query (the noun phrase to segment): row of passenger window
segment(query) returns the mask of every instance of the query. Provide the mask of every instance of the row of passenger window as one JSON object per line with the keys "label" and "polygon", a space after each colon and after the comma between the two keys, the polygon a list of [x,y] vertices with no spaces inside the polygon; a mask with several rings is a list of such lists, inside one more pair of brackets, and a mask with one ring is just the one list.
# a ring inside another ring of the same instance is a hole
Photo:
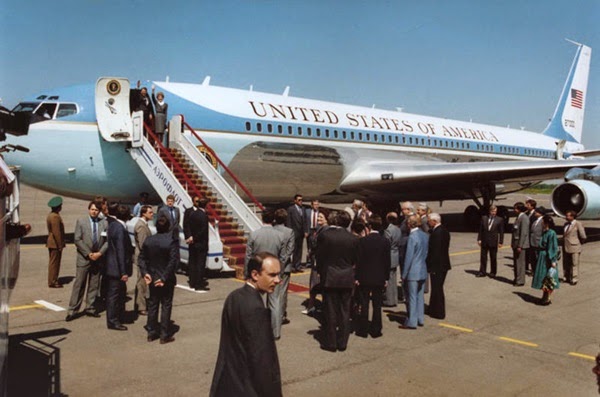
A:
{"label": "row of passenger window", "polygon": [[[274,125],[268,122],[266,125],[266,132],[271,134],[274,133],[281,135],[287,134],[293,136],[321,137],[348,140],[346,139],[371,142],[424,146],[431,147],[464,149],[471,150],[472,142],[457,141],[449,139],[423,138],[400,136],[398,134],[368,133],[341,130],[343,131],[308,127],[297,126],[295,127],[290,125],[284,126],[280,124]],[[473,144],[475,150],[479,151],[494,152],[510,154],[522,154],[540,157],[552,157],[552,152],[544,150],[533,150],[501,145],[483,144]],[[258,121],[255,125],[255,131],[259,133],[263,133],[263,124]],[[248,121],[245,124],[246,131],[252,132],[252,123]]]}

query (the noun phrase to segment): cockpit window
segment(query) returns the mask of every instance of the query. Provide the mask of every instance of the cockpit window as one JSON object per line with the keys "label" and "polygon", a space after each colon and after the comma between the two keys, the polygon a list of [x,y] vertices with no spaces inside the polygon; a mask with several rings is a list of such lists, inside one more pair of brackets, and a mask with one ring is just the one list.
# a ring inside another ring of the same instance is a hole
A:
{"label": "cockpit window", "polygon": [[77,113],[77,106],[74,104],[65,103],[61,103],[60,105],[59,103],[58,113],[57,111],[56,118],[58,118],[65,117]]}
{"label": "cockpit window", "polygon": [[56,110],[57,104],[55,103],[42,103],[42,104],[34,113],[40,116],[41,116],[45,119],[52,119]]}
{"label": "cockpit window", "polygon": [[40,103],[41,102],[21,102],[11,111],[14,112],[24,112],[31,113],[37,108]]}

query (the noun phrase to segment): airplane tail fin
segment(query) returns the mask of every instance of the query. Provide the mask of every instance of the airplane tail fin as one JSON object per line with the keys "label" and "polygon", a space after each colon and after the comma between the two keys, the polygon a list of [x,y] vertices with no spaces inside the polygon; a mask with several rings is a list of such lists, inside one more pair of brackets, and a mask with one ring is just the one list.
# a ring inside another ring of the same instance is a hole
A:
{"label": "airplane tail fin", "polygon": [[580,143],[581,141],[586,97],[591,56],[591,48],[582,44],[571,42],[578,46],[576,54],[554,114],[543,134],[544,135],[567,141]]}

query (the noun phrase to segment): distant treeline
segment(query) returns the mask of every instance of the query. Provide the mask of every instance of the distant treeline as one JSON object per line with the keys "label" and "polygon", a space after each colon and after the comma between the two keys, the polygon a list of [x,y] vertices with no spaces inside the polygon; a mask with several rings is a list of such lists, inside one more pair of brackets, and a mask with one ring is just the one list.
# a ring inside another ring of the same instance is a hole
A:
{"label": "distant treeline", "polygon": [[528,188],[522,191],[526,193],[546,194],[550,194],[557,185],[555,184],[549,184],[543,183]]}

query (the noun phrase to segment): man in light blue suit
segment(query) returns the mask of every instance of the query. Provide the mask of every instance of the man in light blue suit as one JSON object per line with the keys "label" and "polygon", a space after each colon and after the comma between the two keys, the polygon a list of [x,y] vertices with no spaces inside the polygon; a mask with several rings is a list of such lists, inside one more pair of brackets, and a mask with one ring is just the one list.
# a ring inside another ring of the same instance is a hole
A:
{"label": "man in light blue suit", "polygon": [[427,276],[427,269],[426,260],[428,252],[428,241],[429,237],[426,233],[419,229],[419,219],[417,215],[411,215],[408,219],[408,225],[410,228],[410,233],[408,239],[404,264],[402,268],[402,277],[405,290],[407,310],[408,317],[400,328],[409,329],[415,329],[419,326],[424,326],[424,287]]}

